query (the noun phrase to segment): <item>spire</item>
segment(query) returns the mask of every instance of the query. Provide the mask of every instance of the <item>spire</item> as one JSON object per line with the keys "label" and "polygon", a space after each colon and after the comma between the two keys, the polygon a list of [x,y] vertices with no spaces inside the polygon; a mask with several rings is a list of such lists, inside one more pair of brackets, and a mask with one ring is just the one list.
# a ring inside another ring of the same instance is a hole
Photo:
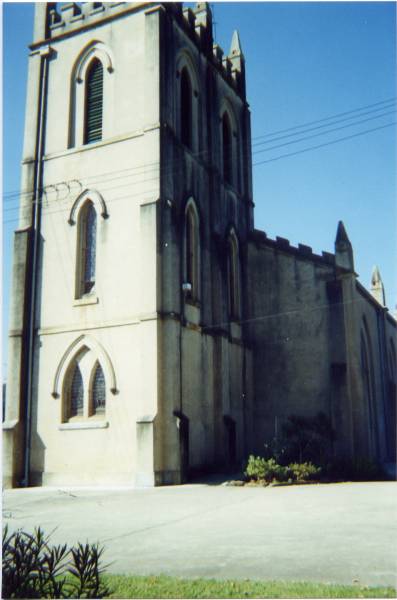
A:
{"label": "spire", "polygon": [[242,52],[238,31],[236,29],[233,33],[231,43],[230,52],[227,58],[231,64],[231,68],[232,76],[243,95],[245,98],[245,61],[244,56]]}
{"label": "spire", "polygon": [[237,30],[234,30],[232,37],[231,45],[230,50],[229,56],[231,57],[234,56],[238,56],[243,55],[242,51],[241,46],[239,35]]}
{"label": "spire", "polygon": [[353,249],[345,228],[343,222],[339,220],[335,242],[335,259],[336,265],[352,272],[354,272],[354,266]]}
{"label": "spire", "polygon": [[337,233],[336,237],[335,244],[346,244],[344,243],[350,244],[350,241],[347,235],[347,234],[343,221],[339,221],[338,224]]}
{"label": "spire", "polygon": [[385,306],[385,294],[383,282],[378,267],[374,265],[371,278],[371,293],[376,300],[383,306]]}

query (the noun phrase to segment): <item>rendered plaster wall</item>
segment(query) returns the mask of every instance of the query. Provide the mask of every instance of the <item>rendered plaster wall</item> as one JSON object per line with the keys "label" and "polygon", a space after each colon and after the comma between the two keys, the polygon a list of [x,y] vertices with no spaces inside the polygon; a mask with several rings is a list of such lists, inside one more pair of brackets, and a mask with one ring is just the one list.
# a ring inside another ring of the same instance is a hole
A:
{"label": "rendered plaster wall", "polygon": [[23,406],[22,381],[26,374],[26,359],[23,340],[26,335],[26,313],[30,295],[26,291],[26,285],[29,269],[29,244],[30,230],[20,230],[15,233],[14,240],[12,301],[10,307],[10,325],[8,355],[9,365],[7,381],[7,401],[5,409],[4,421],[2,426],[3,432],[2,449],[3,481],[4,487],[11,487],[20,483],[23,476],[23,461],[24,457],[23,438],[23,427],[24,421]]}
{"label": "rendered plaster wall", "polygon": [[[31,465],[33,482],[49,484],[133,483],[138,473],[143,483],[154,483],[154,423],[157,410],[157,230],[159,187],[159,76],[158,15],[154,12],[147,16],[143,10],[124,18],[102,24],[97,30],[77,31],[71,36],[49,42],[54,51],[49,63],[43,188],[47,191],[43,200],[39,263],[37,315],[38,339],[35,356],[36,378],[33,410],[32,450]],[[93,339],[108,356],[115,374],[118,390],[113,394],[107,371],[102,363],[106,382],[106,415],[100,420],[92,417],[62,424],[62,405],[65,401],[64,381],[59,382],[58,398],[53,397],[54,379],[65,354],[82,335]],[[111,56],[114,69],[104,73],[104,127],[102,141],[83,146],[77,142],[69,148],[69,120],[74,64],[90,43],[99,39]],[[73,205],[82,192],[94,201],[97,215],[96,284],[91,296],[76,297],[76,282],[78,211],[73,223],[69,222]],[[148,435],[137,437],[141,421],[149,417]],[[101,215],[101,206],[95,199],[102,195],[107,215]],[[37,77],[36,69],[29,77]]]}

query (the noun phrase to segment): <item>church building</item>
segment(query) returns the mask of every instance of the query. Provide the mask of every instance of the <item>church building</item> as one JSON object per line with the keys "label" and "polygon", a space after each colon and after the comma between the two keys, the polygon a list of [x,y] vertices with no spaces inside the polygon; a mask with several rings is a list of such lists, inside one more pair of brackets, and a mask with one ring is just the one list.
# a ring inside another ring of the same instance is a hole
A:
{"label": "church building", "polygon": [[251,453],[260,453],[290,415],[311,416],[325,412],[336,432],[332,455],[347,458],[363,458],[382,464],[396,463],[396,322],[386,308],[382,280],[375,268],[369,293],[356,277],[352,247],[342,222],[338,225],[334,253],[315,254],[306,244],[294,247],[282,236],[272,240],[254,226],[250,118],[245,81],[245,61],[237,31],[233,33],[228,55],[213,40],[211,8],[207,2],[184,8],[181,3],[85,2],[77,3],[35,3],[34,41],[30,47],[21,190],[19,225],[15,233],[6,414],[3,426],[3,485],[158,485],[182,483],[193,471],[221,469],[240,464]]}

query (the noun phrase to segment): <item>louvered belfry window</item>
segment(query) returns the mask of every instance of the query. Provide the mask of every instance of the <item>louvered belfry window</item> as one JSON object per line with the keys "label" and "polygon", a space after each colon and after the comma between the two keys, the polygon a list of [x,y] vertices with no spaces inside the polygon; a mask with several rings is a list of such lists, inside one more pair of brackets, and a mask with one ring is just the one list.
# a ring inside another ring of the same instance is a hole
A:
{"label": "louvered belfry window", "polygon": [[84,395],[83,382],[81,372],[77,363],[74,368],[73,375],[71,383],[70,392],[70,417],[81,415],[83,414],[84,399]]}
{"label": "louvered belfry window", "polygon": [[89,69],[87,76],[86,88],[85,141],[86,144],[101,140],[102,136],[103,104],[103,68],[102,64],[98,59],[94,59]]}
{"label": "louvered belfry window", "polygon": [[98,363],[95,369],[92,388],[92,402],[93,412],[96,414],[105,412],[105,380],[103,371],[99,363]]}

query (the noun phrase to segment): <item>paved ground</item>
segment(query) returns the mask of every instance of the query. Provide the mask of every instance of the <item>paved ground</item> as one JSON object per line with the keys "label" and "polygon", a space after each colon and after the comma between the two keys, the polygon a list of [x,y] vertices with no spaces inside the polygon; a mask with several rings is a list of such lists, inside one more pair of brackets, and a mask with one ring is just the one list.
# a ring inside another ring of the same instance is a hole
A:
{"label": "paved ground", "polygon": [[397,482],[374,482],[265,488],[237,487],[198,484],[150,489],[61,489],[37,488],[5,491],[3,498],[3,519],[12,528],[32,529],[39,524],[47,533],[57,527],[52,537],[54,542],[98,541],[106,546],[106,561],[113,561],[110,571],[120,573],[153,574],[163,573],[188,577],[279,579],[350,583],[357,580],[364,585],[396,585]]}

